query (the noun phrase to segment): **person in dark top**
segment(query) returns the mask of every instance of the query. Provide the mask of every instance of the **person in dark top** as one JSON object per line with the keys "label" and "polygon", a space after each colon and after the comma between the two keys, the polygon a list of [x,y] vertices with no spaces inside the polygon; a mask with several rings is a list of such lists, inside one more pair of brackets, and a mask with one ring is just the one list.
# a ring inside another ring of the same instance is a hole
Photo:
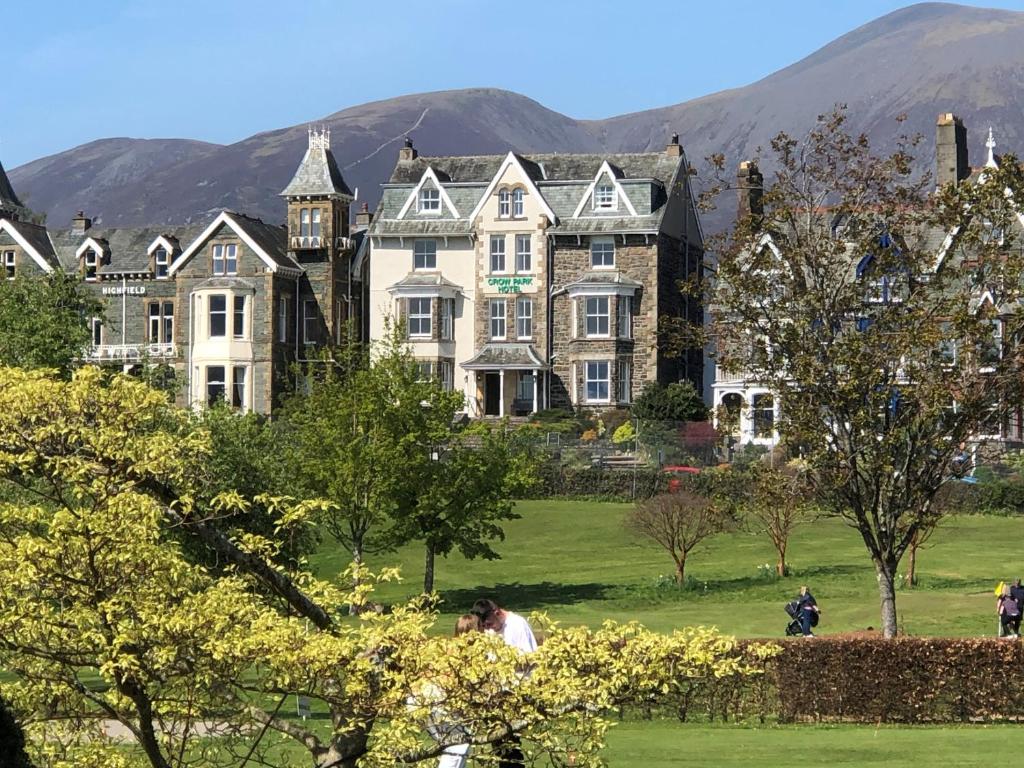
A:
{"label": "person in dark top", "polygon": [[1017,603],[1020,613],[1024,616],[1024,587],[1021,586],[1021,578],[1015,579],[1013,584],[1010,588],[1010,595]]}
{"label": "person in dark top", "polygon": [[812,627],[817,624],[818,615],[821,611],[816,602],[808,587],[805,585],[800,587],[800,594],[797,599],[798,605],[798,619],[800,623],[802,633],[806,637],[813,637]]}
{"label": "person in dark top", "polygon": [[997,614],[1000,620],[1001,637],[1017,638],[1019,634],[1021,619],[1021,612],[1017,601],[1012,597],[1010,588],[1005,586],[997,601]]}

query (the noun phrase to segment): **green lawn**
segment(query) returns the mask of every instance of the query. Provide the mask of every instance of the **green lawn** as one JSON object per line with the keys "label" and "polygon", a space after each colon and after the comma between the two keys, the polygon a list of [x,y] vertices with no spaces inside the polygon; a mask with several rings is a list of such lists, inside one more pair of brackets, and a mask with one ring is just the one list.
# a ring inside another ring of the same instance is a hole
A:
{"label": "green lawn", "polygon": [[[596,624],[605,619],[637,620],[658,631],[696,624],[713,625],[738,636],[780,636],[787,619],[781,608],[803,582],[810,585],[823,609],[821,634],[857,630],[879,625],[877,589],[873,570],[856,532],[835,520],[820,520],[798,530],[789,549],[794,576],[774,581],[759,575],[757,566],[774,561],[767,538],[743,532],[716,536],[693,553],[687,571],[697,583],[695,588],[681,591],[658,580],[672,571],[669,555],[626,532],[621,521],[629,505],[621,504],[534,500],[517,505],[522,518],[506,524],[506,540],[496,547],[503,557],[495,561],[468,561],[457,554],[438,560],[436,586],[444,600],[445,628],[479,596],[490,596],[519,612],[544,611],[562,622]],[[1011,579],[1021,565],[1018,542],[1024,539],[1024,519],[997,517],[960,517],[946,522],[919,557],[920,587],[899,592],[899,617],[904,632],[928,635],[981,635],[995,632],[993,585]],[[422,553],[418,547],[406,547],[396,553],[374,556],[370,565],[399,565],[405,578],[401,584],[387,585],[378,597],[385,604],[419,592],[422,581]],[[313,567],[325,575],[343,568],[347,556],[327,541],[313,559]]]}

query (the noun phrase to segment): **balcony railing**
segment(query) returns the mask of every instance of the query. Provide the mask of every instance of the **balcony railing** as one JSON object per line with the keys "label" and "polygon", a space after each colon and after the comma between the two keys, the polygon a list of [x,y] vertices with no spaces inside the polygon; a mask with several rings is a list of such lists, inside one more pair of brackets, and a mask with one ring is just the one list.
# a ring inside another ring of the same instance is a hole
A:
{"label": "balcony railing", "polygon": [[93,362],[120,361],[139,361],[145,359],[160,359],[175,358],[177,354],[177,347],[175,343],[163,344],[125,344],[119,345],[109,344],[92,346],[86,351],[85,360]]}
{"label": "balcony railing", "polygon": [[326,240],[319,236],[293,236],[291,239],[291,247],[294,249],[317,249],[326,246]]}

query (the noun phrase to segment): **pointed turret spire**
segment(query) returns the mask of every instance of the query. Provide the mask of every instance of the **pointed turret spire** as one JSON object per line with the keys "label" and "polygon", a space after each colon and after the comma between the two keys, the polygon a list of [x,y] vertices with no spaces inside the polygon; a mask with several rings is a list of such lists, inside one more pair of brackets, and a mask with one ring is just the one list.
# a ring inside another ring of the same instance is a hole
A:
{"label": "pointed turret spire", "polygon": [[988,153],[987,159],[985,165],[988,168],[999,168],[995,158],[994,150],[996,146],[996,141],[995,143],[992,126],[990,126],[988,137],[985,143]]}
{"label": "pointed turret spire", "polygon": [[0,164],[0,218],[16,218],[23,208],[22,204],[16,195],[12,186],[1,163]]}
{"label": "pointed turret spire", "polygon": [[325,126],[321,128],[309,127],[308,132],[308,149],[299,167],[291,181],[280,194],[285,197],[342,197],[353,198],[352,193],[343,179],[330,148],[330,129]]}

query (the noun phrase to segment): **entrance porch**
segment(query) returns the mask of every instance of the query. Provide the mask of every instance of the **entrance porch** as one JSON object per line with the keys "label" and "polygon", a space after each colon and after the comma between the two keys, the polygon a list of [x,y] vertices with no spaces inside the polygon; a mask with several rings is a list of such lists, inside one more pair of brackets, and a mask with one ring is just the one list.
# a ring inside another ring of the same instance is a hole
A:
{"label": "entrance porch", "polygon": [[461,366],[472,376],[469,389],[471,394],[470,413],[475,418],[495,418],[529,416],[547,407],[546,386],[547,367],[529,344],[488,344],[476,355]]}

